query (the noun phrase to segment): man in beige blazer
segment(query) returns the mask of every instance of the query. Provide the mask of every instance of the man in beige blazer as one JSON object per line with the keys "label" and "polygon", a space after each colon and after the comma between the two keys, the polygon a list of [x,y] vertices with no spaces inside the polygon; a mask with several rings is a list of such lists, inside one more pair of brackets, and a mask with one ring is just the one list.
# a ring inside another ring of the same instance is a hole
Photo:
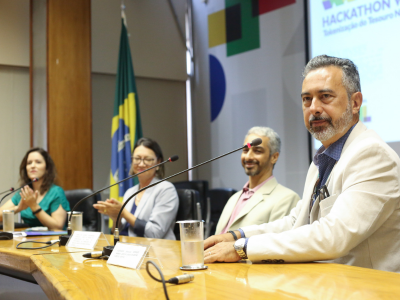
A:
{"label": "man in beige blazer", "polygon": [[261,224],[273,221],[281,218],[289,214],[291,209],[295,207],[300,198],[295,192],[279,184],[273,175],[273,169],[279,157],[281,141],[279,136],[273,129],[266,127],[253,127],[248,132],[244,141],[244,145],[257,138],[261,138],[263,142],[259,146],[248,149],[244,149],[241,156],[241,161],[245,172],[249,177],[249,181],[244,185],[243,189],[232,196],[228,201],[223,210],[216,228],[216,234],[225,233],[228,231],[235,230],[241,227],[256,224]]}
{"label": "man in beige blazer", "polygon": [[314,137],[321,141],[323,145],[316,153],[308,171],[302,199],[287,217],[267,224],[247,226],[234,232],[240,238],[235,242],[232,234],[225,234],[208,238],[205,242],[205,262],[223,261],[231,262],[248,257],[251,261],[271,263],[318,261],[327,261],[400,273],[400,160],[397,154],[372,130],[367,129],[359,120],[358,113],[362,103],[362,95],[357,67],[349,60],[322,55],[312,59],[305,68],[302,90],[303,113],[306,127]]}

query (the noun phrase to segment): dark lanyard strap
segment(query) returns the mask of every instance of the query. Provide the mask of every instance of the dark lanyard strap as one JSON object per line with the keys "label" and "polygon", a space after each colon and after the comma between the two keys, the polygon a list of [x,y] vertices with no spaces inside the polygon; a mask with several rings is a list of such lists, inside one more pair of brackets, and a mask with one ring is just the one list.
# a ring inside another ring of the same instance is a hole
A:
{"label": "dark lanyard strap", "polygon": [[318,181],[316,181],[314,186],[312,196],[311,194],[310,207],[310,213],[312,208],[312,207],[315,201],[314,198],[315,196],[316,198],[317,188],[318,185],[320,181],[319,175],[317,180]]}

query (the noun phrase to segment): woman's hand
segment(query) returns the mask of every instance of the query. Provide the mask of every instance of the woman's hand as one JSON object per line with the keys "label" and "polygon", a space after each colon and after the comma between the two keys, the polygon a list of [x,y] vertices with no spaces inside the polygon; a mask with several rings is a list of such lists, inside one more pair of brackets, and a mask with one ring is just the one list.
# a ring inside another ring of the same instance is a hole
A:
{"label": "woman's hand", "polygon": [[17,207],[15,211],[15,213],[18,213],[28,208],[28,206],[25,201],[21,200],[23,199],[21,198],[20,202],[19,202]]}
{"label": "woman's hand", "polygon": [[112,219],[115,221],[122,206],[122,203],[114,199],[108,199],[105,201],[98,201],[97,204],[92,205],[101,213],[107,215]]}
{"label": "woman's hand", "polygon": [[39,196],[39,192],[38,191],[34,191],[28,186],[26,186],[22,188],[20,193],[21,199],[21,200],[18,206],[18,210],[21,206],[21,210],[23,210],[27,208],[28,207],[32,208],[31,209],[37,206],[37,200]]}

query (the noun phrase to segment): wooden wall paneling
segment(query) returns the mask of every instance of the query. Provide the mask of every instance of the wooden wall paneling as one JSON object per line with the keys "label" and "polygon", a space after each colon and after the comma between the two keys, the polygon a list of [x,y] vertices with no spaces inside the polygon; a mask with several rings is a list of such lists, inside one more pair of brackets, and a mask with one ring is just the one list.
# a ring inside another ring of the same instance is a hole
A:
{"label": "wooden wall paneling", "polygon": [[48,149],[56,164],[63,189],[92,188],[92,151],[91,88],[91,23],[90,0],[72,0],[68,1],[48,0],[47,14],[48,26],[48,35],[47,39],[48,45],[47,73],[48,91]]}

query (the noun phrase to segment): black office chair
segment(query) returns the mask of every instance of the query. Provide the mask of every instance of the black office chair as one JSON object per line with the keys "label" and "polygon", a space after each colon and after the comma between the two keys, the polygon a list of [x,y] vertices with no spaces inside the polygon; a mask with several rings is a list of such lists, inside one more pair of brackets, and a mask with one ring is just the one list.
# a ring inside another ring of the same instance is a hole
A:
{"label": "black office chair", "polygon": [[200,200],[200,204],[202,208],[200,219],[205,220],[204,229],[205,238],[207,238],[208,237],[207,232],[211,231],[209,227],[210,223],[210,217],[211,213],[210,208],[210,200],[208,196],[209,187],[208,182],[209,181],[201,180],[195,180],[193,181],[187,181],[173,182],[173,185],[174,183],[176,189],[191,189],[195,190],[199,192]]}
{"label": "black office chair", "polygon": [[[179,200],[179,206],[177,214],[176,221],[191,220],[200,220],[201,210],[200,199],[199,192],[195,190],[189,189],[177,189]],[[180,235],[179,224],[175,224],[174,231],[177,240],[180,240]]]}
{"label": "black office chair", "polygon": [[214,234],[215,234],[216,227],[223,210],[230,197],[236,193],[237,191],[233,189],[225,188],[220,188],[216,189],[213,189],[209,191],[210,203],[211,209],[210,226],[210,230],[209,234],[213,235]]}
{"label": "black office chair", "polygon": [[[75,210],[83,212],[83,224],[82,229],[85,231],[101,231],[101,215],[93,206],[97,201],[101,200],[100,194],[99,194],[87,199],[80,204]],[[77,189],[65,191],[66,198],[69,201],[71,210],[76,203],[83,198],[93,193],[92,189]],[[68,224],[68,219],[65,223]]]}

